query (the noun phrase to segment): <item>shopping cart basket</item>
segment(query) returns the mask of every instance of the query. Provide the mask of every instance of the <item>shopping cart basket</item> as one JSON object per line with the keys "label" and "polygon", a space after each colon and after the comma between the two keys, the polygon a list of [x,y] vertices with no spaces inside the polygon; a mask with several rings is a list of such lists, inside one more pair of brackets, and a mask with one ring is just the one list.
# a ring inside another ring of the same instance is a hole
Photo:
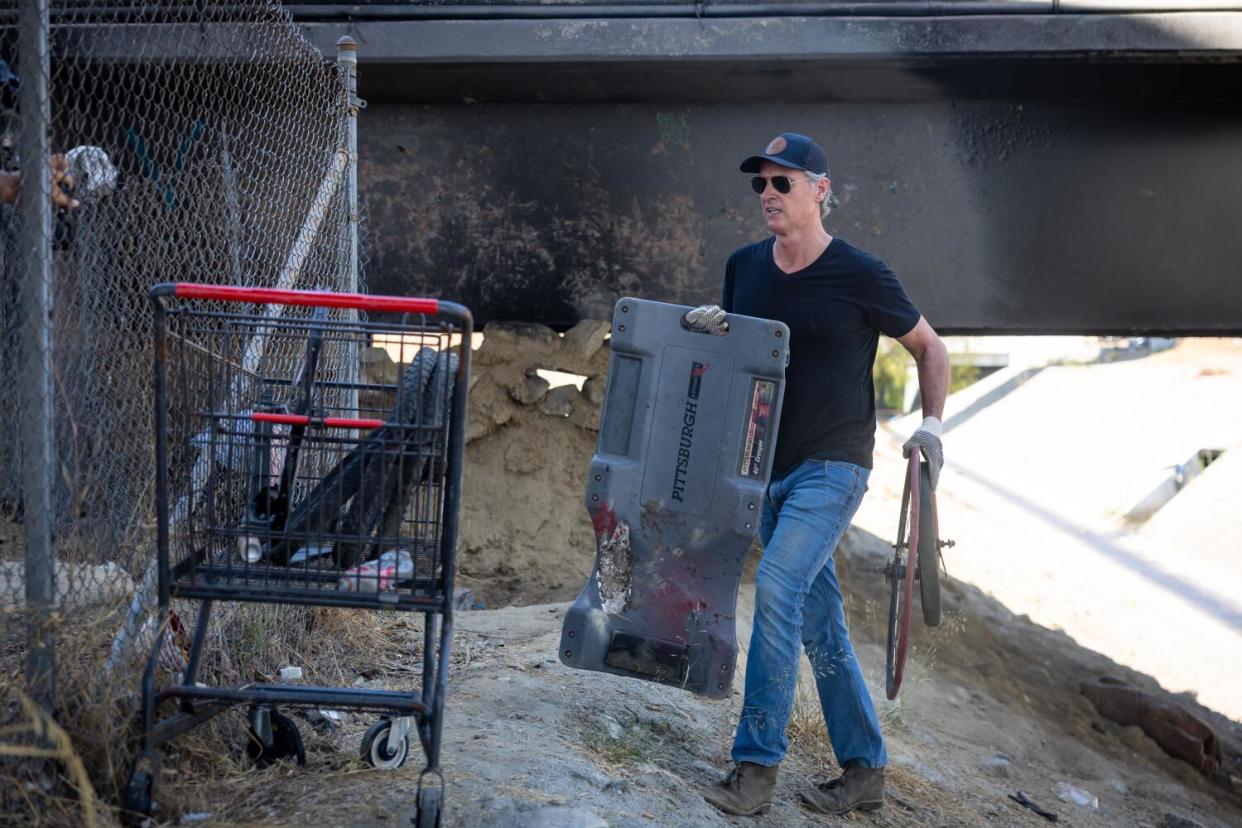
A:
{"label": "shopping cart basket", "polygon": [[[439,753],[452,626],[452,606],[472,323],[468,309],[436,300],[168,283],[154,288],[158,630],[142,677],[141,750],[126,790],[126,810],[136,818],[152,813],[160,745],[233,706],[249,706],[248,754],[260,764],[285,756],[305,761],[298,727],[280,708],[315,707],[368,711],[381,716],[362,739],[362,758],[378,768],[396,768],[405,762],[413,729],[427,758],[416,795],[419,828],[438,825],[443,789]],[[426,614],[421,690],[399,691],[257,683],[236,687],[209,687],[199,683],[199,669],[211,611],[215,600],[414,611]],[[172,599],[200,601],[188,652],[169,669],[168,637]],[[393,382],[373,382],[362,376],[362,354],[375,346],[387,348],[402,369]],[[157,687],[157,675],[173,678]]]}

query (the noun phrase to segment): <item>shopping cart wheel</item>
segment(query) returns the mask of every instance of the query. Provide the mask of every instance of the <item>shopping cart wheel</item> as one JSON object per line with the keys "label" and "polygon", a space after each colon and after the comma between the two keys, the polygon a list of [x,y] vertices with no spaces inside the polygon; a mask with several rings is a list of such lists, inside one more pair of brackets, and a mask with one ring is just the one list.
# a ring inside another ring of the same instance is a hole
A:
{"label": "shopping cart wheel", "polygon": [[142,826],[148,824],[153,812],[153,805],[154,777],[152,773],[136,768],[130,775],[125,792],[123,822],[129,826]]}
{"label": "shopping cart wheel", "polygon": [[408,734],[402,736],[400,740],[392,740],[392,720],[382,719],[372,725],[363,737],[361,744],[361,758],[373,767],[386,770],[400,768],[405,762],[409,753],[409,741]]}
{"label": "shopping cart wheel", "polygon": [[440,801],[441,791],[439,786],[423,787],[419,792],[418,799],[417,828],[440,828]]}
{"label": "shopping cart wheel", "polygon": [[[305,749],[298,729],[293,720],[273,709],[258,708],[252,711],[251,725],[248,731],[247,754],[257,767],[265,767],[281,759],[294,758],[298,765],[305,765]],[[267,724],[263,723],[266,716]]]}

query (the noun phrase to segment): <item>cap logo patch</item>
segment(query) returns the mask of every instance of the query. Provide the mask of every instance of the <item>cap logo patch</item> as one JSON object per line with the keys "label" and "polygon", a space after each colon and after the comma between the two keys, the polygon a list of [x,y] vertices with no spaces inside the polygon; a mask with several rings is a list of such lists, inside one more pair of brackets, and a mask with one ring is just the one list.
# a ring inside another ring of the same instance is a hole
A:
{"label": "cap logo patch", "polygon": [[765,154],[770,155],[775,155],[784,151],[787,146],[787,140],[782,136],[778,136],[770,142],[765,151]]}

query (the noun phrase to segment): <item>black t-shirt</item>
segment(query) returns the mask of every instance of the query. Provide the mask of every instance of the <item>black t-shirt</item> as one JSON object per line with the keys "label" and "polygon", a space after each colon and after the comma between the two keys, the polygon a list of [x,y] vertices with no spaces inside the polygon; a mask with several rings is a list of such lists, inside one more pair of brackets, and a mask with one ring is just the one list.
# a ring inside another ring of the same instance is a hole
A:
{"label": "black t-shirt", "polygon": [[722,306],[728,312],[783,321],[790,329],[790,355],[772,474],[780,478],[806,459],[841,460],[871,469],[876,421],[872,372],[880,333],[896,338],[911,331],[920,317],[896,276],[882,261],[835,237],[818,259],[805,269],[787,275],[774,264],[774,237],[736,250],[727,261]]}

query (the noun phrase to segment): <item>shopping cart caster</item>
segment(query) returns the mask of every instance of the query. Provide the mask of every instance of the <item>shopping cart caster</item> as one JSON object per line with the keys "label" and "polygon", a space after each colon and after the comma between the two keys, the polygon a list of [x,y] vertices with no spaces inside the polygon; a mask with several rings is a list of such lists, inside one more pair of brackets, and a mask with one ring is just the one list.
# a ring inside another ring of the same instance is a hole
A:
{"label": "shopping cart caster", "polygon": [[128,826],[144,826],[148,824],[153,813],[154,805],[153,796],[155,779],[153,773],[136,767],[130,776],[125,790],[123,808],[123,823]]}
{"label": "shopping cart caster", "polygon": [[248,756],[257,767],[265,767],[281,759],[294,758],[298,765],[305,765],[305,749],[297,726],[290,718],[265,705],[259,705],[251,708],[251,719],[246,750]]}
{"label": "shopping cart caster", "polygon": [[[417,828],[440,828],[441,804],[443,789],[443,778],[438,770],[426,769],[420,777],[417,804],[417,811],[416,824]],[[424,778],[429,775],[436,776],[437,784],[429,786],[424,785]]]}
{"label": "shopping cart caster", "polygon": [[380,719],[369,728],[361,742],[361,758],[368,764],[378,769],[390,770],[402,767],[409,755],[408,719],[398,718],[396,719]]}

